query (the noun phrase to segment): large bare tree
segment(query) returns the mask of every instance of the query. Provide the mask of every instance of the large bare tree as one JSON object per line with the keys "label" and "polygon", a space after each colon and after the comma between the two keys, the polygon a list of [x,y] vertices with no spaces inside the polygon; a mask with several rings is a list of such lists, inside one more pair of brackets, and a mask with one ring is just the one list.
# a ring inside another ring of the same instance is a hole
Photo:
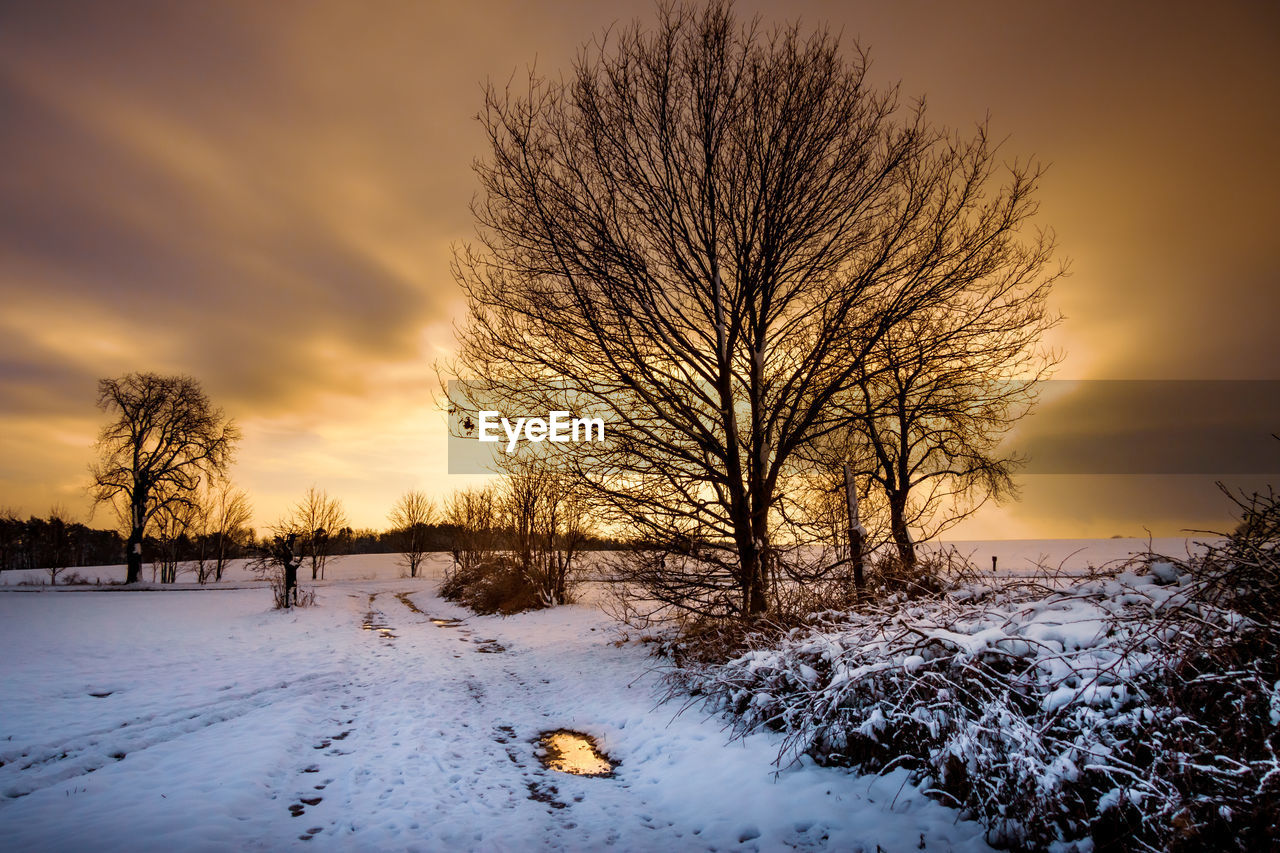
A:
{"label": "large bare tree", "polygon": [[203,479],[220,477],[230,463],[241,432],[222,410],[214,407],[197,381],[189,376],[163,376],[152,373],[130,373],[118,378],[100,380],[98,406],[114,418],[102,429],[96,446],[100,460],[91,467],[92,493],[96,503],[113,503],[127,530],[127,584],[140,580],[145,529],[159,514],[174,515],[180,507],[191,505]]}
{"label": "large bare tree", "polygon": [[586,46],[567,78],[530,79],[527,91],[490,86],[480,115],[492,152],[477,168],[484,192],[474,205],[480,243],[459,250],[454,269],[469,301],[469,319],[461,331],[457,375],[484,378],[486,406],[519,415],[563,409],[606,418],[609,441],[558,445],[562,465],[588,488],[605,521],[669,552],[648,558],[649,578],[678,576],[679,584],[652,592],[748,616],[767,610],[777,525],[806,448],[848,427],[868,358],[885,335],[912,318],[945,310],[972,278],[992,272],[1030,213],[1038,170],[1025,164],[1003,165],[983,128],[967,137],[931,127],[922,103],[902,105],[896,88],[878,90],[866,79],[867,57],[824,31],[739,26],[726,2],[663,8],[652,30],[633,24]]}

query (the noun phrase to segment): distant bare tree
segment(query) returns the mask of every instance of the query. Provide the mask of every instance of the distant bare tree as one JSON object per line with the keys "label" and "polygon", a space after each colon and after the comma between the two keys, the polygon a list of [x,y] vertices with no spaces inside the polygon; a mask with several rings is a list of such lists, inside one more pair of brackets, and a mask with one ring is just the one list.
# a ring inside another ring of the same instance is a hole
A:
{"label": "distant bare tree", "polygon": [[113,503],[127,530],[127,583],[136,583],[140,578],[145,530],[160,513],[173,514],[181,505],[190,504],[203,478],[219,475],[230,464],[240,432],[233,422],[212,405],[197,381],[187,376],[162,376],[152,373],[133,373],[114,379],[100,380],[98,406],[115,418],[101,430],[97,444],[99,460],[91,469],[94,503]]}
{"label": "distant bare tree", "polygon": [[422,491],[406,491],[398,500],[389,517],[394,529],[394,539],[401,553],[401,560],[409,572],[410,577],[417,577],[419,568],[427,554],[429,527],[435,520],[436,512],[435,504]]}
{"label": "distant bare tree", "polygon": [[249,525],[252,518],[252,506],[245,492],[235,487],[229,482],[223,482],[212,494],[209,534],[211,541],[211,557],[213,565],[213,580],[220,582],[233,554],[241,549],[249,535]]}
{"label": "distant bare tree", "polygon": [[23,568],[24,556],[29,547],[26,541],[26,526],[15,509],[5,508],[0,511],[0,571]]}
{"label": "distant bare tree", "polygon": [[443,514],[443,523],[451,528],[450,533],[452,540],[451,550],[455,569],[471,570],[486,562],[496,550],[502,522],[502,513],[496,488],[492,485],[455,491],[445,502]]}
{"label": "distant bare tree", "polygon": [[[195,555],[193,545],[199,537],[204,511],[201,495],[197,492],[184,500],[167,502],[154,514],[148,529],[155,542],[152,569],[153,581],[157,579],[162,583],[175,583],[183,563]],[[188,570],[195,569],[199,575],[203,567],[201,558],[199,566],[188,566]]]}
{"label": "distant bare tree", "polygon": [[[774,536],[792,498],[791,481],[811,473],[803,455],[826,436],[852,428],[861,382],[882,339],[914,318],[938,316],[964,296],[973,279],[1002,274],[1034,205],[1037,167],[1004,161],[982,127],[968,138],[931,127],[922,103],[902,106],[896,89],[873,89],[861,50],[846,54],[830,33],[738,26],[727,3],[713,2],[663,7],[652,31],[636,25],[615,31],[584,48],[568,76],[530,80],[526,94],[490,86],[480,115],[491,153],[477,168],[483,192],[474,206],[481,242],[458,252],[454,270],[469,302],[454,375],[485,377],[487,408],[519,414],[568,410],[608,421],[609,441],[558,444],[559,467],[575,477],[609,524],[650,545],[639,578],[651,595],[675,605],[749,617],[765,611],[781,554]],[[1031,235],[1027,252],[1037,256],[1044,238]]]}
{"label": "distant bare tree", "polygon": [[233,553],[240,551],[253,511],[246,494],[228,480],[224,479],[203,488],[195,499],[190,535],[192,548],[191,561],[198,583],[220,582]]}
{"label": "distant bare tree", "polygon": [[572,588],[580,574],[581,549],[590,532],[590,507],[572,478],[552,472],[544,491],[544,499],[538,525],[540,560],[535,567],[534,580],[540,589],[543,601],[549,605],[565,604],[571,601]]}
{"label": "distant bare tree", "polygon": [[57,505],[50,509],[48,523],[45,530],[47,541],[45,545],[45,560],[51,586],[56,584],[58,575],[77,562],[75,551],[75,526],[71,521],[65,508]]}
{"label": "distant bare tree", "polygon": [[348,520],[340,501],[314,486],[309,487],[305,496],[294,508],[290,521],[292,531],[298,534],[297,548],[311,568],[311,580],[324,579],[325,566],[333,553],[333,536],[342,528],[348,526]]}
{"label": "distant bare tree", "polygon": [[315,602],[315,590],[303,590],[298,587],[297,575],[304,559],[298,548],[300,536],[294,529],[295,521],[291,516],[276,521],[270,528],[272,535],[251,547],[252,555],[246,563],[246,569],[258,577],[270,581],[275,609],[312,606]]}
{"label": "distant bare tree", "polygon": [[588,532],[586,503],[570,477],[549,467],[543,459],[511,459],[504,467],[507,475],[499,489],[499,498],[512,541],[515,559],[522,573],[534,586],[545,605],[551,606],[568,603],[571,582],[579,553]]}

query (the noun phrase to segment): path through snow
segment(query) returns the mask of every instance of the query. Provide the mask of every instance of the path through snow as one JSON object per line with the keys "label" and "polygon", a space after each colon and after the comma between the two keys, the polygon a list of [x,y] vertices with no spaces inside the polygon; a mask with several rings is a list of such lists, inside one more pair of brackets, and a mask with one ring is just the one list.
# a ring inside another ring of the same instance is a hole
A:
{"label": "path through snow", "polygon": [[[777,740],[765,735],[729,743],[723,721],[658,703],[654,662],[639,645],[614,645],[609,620],[591,607],[569,607],[503,619],[472,616],[434,596],[435,581],[346,580],[319,588],[319,607],[288,613],[268,612],[265,588],[206,592],[0,592],[0,845],[7,850],[595,850],[818,850],[981,850],[981,829],[905,785],[901,771],[877,780],[810,766],[773,772]],[[582,778],[543,769],[536,755],[538,734],[561,727],[589,733],[618,765],[612,778]]]}

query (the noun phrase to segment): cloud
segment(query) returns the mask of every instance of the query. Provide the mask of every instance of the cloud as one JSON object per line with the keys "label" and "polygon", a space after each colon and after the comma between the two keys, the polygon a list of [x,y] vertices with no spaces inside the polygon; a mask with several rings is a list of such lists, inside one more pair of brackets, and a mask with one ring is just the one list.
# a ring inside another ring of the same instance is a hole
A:
{"label": "cloud", "polygon": [[[653,18],[650,2],[536,4],[380,2],[125,3],[12,2],[0,17],[0,264],[0,459],[0,501],[41,511],[83,473],[100,416],[93,406],[97,378],[133,370],[191,373],[247,428],[239,475],[268,515],[311,484],[341,483],[357,524],[375,524],[403,486],[445,490],[443,438],[432,448],[438,413],[423,408],[434,378],[430,363],[449,347],[462,304],[449,272],[450,244],[471,237],[472,159],[485,153],[476,122],[481,82],[535,65],[550,76],[566,70],[577,46],[617,19]],[[744,2],[740,14],[829,22],[871,45],[879,77],[905,80],[905,95],[927,91],[937,119],[964,128],[990,108],[1011,158],[1032,151],[1053,164],[1044,184],[1043,215],[1076,265],[1057,298],[1070,320],[1056,336],[1076,377],[1277,378],[1280,344],[1270,328],[1280,307],[1274,241],[1278,169],[1270,152],[1280,119],[1267,105],[1279,94],[1273,10],[1177,5],[1157,18],[1101,3],[1064,10],[1015,2],[988,10],[1003,26],[966,8],[902,5],[851,9],[841,4]]]}

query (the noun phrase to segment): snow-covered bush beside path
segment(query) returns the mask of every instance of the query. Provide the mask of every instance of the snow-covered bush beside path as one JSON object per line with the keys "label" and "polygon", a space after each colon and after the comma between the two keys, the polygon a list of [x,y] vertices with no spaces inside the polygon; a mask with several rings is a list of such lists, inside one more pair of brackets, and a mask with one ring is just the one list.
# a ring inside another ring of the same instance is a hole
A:
{"label": "snow-covered bush beside path", "polygon": [[[907,766],[934,795],[986,823],[992,843],[1028,849],[1092,849],[1176,846],[1180,837],[1193,847],[1222,832],[1239,835],[1239,823],[1260,800],[1274,802],[1280,776],[1275,750],[1280,713],[1280,681],[1245,660],[1238,672],[1197,672],[1187,649],[1204,649],[1206,635],[1219,647],[1249,640],[1257,626],[1234,610],[1206,603],[1186,564],[1152,560],[1135,569],[1056,590],[1029,587],[967,588],[936,599],[888,600],[860,611],[822,614],[804,628],[753,638],[757,646],[726,663],[677,671],[672,677],[679,689],[705,698],[713,708],[733,714],[742,731],[773,729],[788,733],[788,755],[807,754],[820,762],[876,771]],[[1196,718],[1169,693],[1202,679],[1215,680],[1214,695],[1228,706]],[[1214,796],[1221,828],[1204,825],[1204,796]],[[1218,752],[1216,738],[1233,728],[1262,729],[1262,737],[1236,732]]]}

